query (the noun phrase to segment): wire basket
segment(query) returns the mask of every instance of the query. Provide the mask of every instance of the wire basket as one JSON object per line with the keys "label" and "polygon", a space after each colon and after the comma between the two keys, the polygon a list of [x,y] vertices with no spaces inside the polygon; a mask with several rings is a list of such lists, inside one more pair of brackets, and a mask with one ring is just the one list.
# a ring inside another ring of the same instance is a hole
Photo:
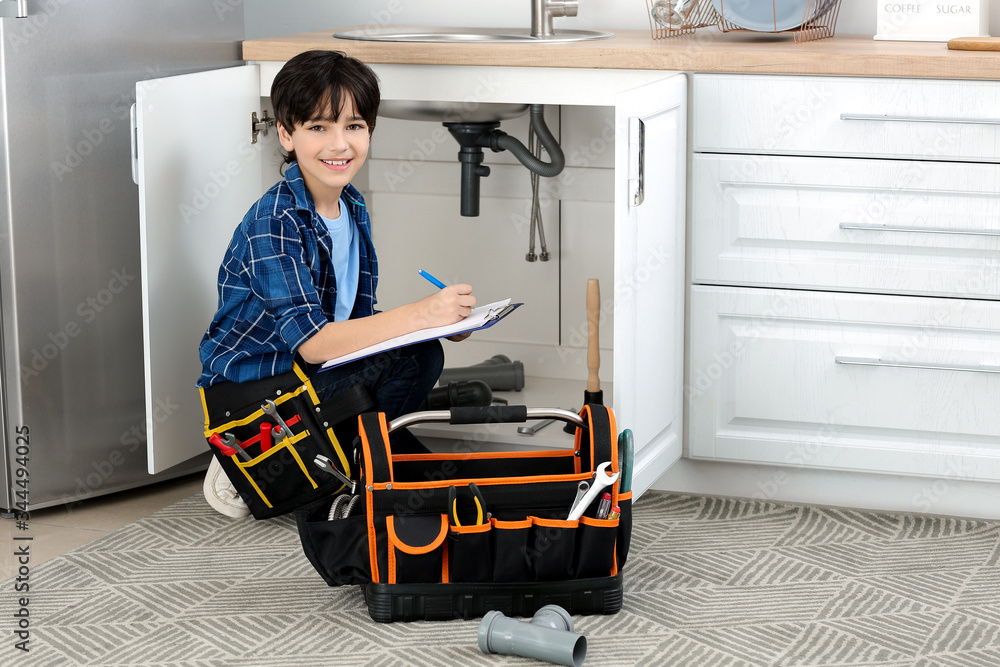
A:
{"label": "wire basket", "polygon": [[[752,30],[736,24],[726,18],[726,4],[733,5],[747,0],[646,0],[653,39],[662,39],[690,33],[701,27],[717,26],[721,32],[761,32],[777,34],[792,34],[795,43],[811,41],[833,36],[842,0],[806,0],[802,20],[794,27],[782,30],[778,20],[778,12],[774,3],[778,0],[771,0],[774,19],[773,26],[764,25]],[[764,3],[768,0],[750,0]]]}
{"label": "wire basket", "polygon": [[696,29],[716,25],[719,21],[719,17],[712,5],[711,0],[646,0],[647,12],[650,22],[653,39],[660,39],[693,33]]}

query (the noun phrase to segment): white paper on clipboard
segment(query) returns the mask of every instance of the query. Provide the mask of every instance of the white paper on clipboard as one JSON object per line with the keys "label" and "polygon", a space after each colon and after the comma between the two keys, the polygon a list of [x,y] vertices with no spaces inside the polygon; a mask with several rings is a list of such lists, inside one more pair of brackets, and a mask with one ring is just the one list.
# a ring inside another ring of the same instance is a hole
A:
{"label": "white paper on clipboard", "polygon": [[326,370],[353,361],[407,345],[489,328],[515,310],[522,303],[511,303],[511,299],[496,302],[473,308],[469,316],[454,324],[424,329],[390,339],[348,354],[329,360],[322,365],[320,370]]}

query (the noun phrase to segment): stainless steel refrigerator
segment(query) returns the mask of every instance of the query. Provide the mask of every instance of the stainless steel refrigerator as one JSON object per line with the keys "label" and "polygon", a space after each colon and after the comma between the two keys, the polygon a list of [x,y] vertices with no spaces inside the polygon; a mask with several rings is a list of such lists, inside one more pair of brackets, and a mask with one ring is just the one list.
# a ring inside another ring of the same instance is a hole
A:
{"label": "stainless steel refrigerator", "polygon": [[205,460],[184,463],[154,476],[147,472],[146,440],[162,419],[169,420],[174,409],[169,397],[150,407],[145,405],[138,190],[132,179],[130,111],[139,81],[240,64],[244,24],[241,0],[3,0],[0,9],[0,190],[0,281],[2,337],[2,422],[6,454],[1,458],[4,508],[14,508],[26,489],[29,508],[39,508],[142,485],[204,466]]}

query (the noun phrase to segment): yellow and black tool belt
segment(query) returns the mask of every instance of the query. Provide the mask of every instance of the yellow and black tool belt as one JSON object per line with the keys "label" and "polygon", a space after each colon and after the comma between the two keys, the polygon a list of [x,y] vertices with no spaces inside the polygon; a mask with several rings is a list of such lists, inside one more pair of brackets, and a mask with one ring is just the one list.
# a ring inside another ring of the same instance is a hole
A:
{"label": "yellow and black tool belt", "polygon": [[264,519],[285,513],[330,495],[343,487],[344,483],[316,463],[317,455],[349,478],[353,470],[346,454],[357,435],[357,415],[375,407],[367,386],[359,385],[321,403],[307,375],[296,365],[292,372],[247,383],[224,382],[201,390],[205,419],[205,436],[215,456],[256,519]]}
{"label": "yellow and black tool belt", "polygon": [[557,603],[573,613],[616,613],[622,602],[622,571],[627,557],[631,530],[631,491],[623,491],[618,438],[613,412],[603,405],[586,405],[578,415],[554,408],[547,415],[577,424],[573,450],[392,454],[388,434],[397,425],[433,421],[456,423],[524,422],[545,410],[521,407],[463,408],[406,415],[388,424],[383,413],[365,413],[359,418],[360,448],[356,494],[343,493],[295,513],[306,556],[329,585],[363,584],[370,615],[378,621],[477,617],[494,608],[508,614],[529,615],[545,604]]}

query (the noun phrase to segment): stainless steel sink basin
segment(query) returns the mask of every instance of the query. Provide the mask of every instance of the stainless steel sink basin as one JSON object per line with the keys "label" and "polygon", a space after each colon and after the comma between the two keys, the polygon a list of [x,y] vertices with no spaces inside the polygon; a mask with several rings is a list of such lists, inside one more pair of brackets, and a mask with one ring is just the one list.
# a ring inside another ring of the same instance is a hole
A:
{"label": "stainless steel sink basin", "polygon": [[533,36],[528,29],[455,28],[406,26],[369,26],[335,33],[336,38],[372,41],[451,43],[557,43],[611,38],[615,34],[608,32],[584,30],[555,30],[551,36]]}
{"label": "stainless steel sink basin", "polygon": [[513,118],[524,114],[530,107],[526,104],[500,103],[479,103],[397,100],[383,99],[379,107],[379,115],[396,119],[441,122],[464,122],[468,123],[489,122],[496,122]]}

